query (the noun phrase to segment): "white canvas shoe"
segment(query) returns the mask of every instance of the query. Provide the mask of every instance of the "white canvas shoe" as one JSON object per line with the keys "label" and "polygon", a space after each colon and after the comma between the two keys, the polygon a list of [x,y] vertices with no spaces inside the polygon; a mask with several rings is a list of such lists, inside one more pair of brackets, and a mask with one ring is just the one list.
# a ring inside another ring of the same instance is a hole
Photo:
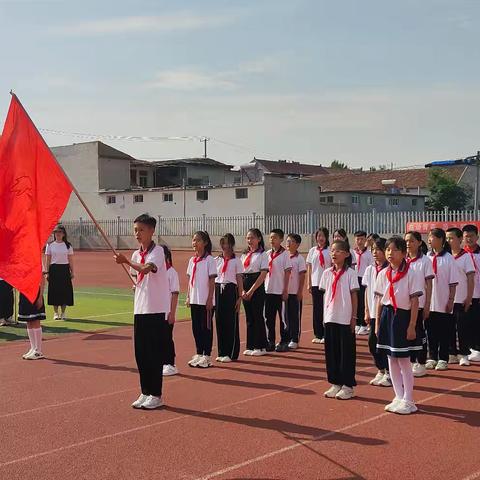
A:
{"label": "white canvas shoe", "polygon": [[418,363],[415,363],[413,369],[412,367],[414,377],[422,377],[427,375],[426,366]]}
{"label": "white canvas shoe", "polygon": [[339,385],[332,385],[328,390],[324,392],[324,396],[328,398],[334,398],[341,389],[342,387]]}
{"label": "white canvas shoe", "polygon": [[140,396],[131,404],[132,408],[139,409],[140,409],[143,403],[148,399],[148,395],[140,394]]}
{"label": "white canvas shoe", "polygon": [[150,395],[142,404],[141,407],[142,409],[151,410],[159,408],[163,406],[162,398]]}
{"label": "white canvas shoe", "polygon": [[163,368],[163,376],[172,376],[178,374],[178,370],[176,366],[174,365],[164,365]]}
{"label": "white canvas shoe", "polygon": [[29,360],[35,360],[44,359],[45,357],[42,353],[35,350],[28,355],[24,357],[24,359]]}
{"label": "white canvas shoe", "polygon": [[391,412],[395,412],[395,410],[402,400],[402,399],[396,397],[396,398],[393,399],[391,403],[387,404],[384,408],[385,411]]}
{"label": "white canvas shoe", "polygon": [[435,370],[443,371],[444,370],[448,370],[448,365],[447,361],[441,360],[439,360],[435,368]]}
{"label": "white canvas shoe", "polygon": [[29,351],[22,355],[23,360],[24,359],[28,359],[26,358],[30,356],[30,355],[34,353],[34,351],[35,351],[33,347],[31,347]]}
{"label": "white canvas shoe", "polygon": [[262,356],[267,354],[267,353],[266,349],[254,349],[250,355],[253,356]]}
{"label": "white canvas shoe", "polygon": [[199,362],[202,357],[202,355],[197,354],[196,353],[188,363],[188,365],[192,367],[196,367],[197,363]]}
{"label": "white canvas shoe", "polygon": [[382,378],[379,382],[378,385],[384,387],[391,387],[392,385],[389,373],[385,373]]}
{"label": "white canvas shoe", "polygon": [[208,368],[212,365],[211,362],[210,356],[205,355],[201,357],[201,358],[196,364],[195,366],[198,368]]}
{"label": "white canvas shoe", "polygon": [[371,385],[378,386],[380,381],[382,380],[384,376],[384,372],[378,371],[376,375],[369,383]]}
{"label": "white canvas shoe", "polygon": [[415,413],[418,409],[415,404],[416,403],[405,400],[400,400],[392,411],[397,414],[404,415]]}
{"label": "white canvas shoe", "polygon": [[341,400],[347,400],[352,398],[355,396],[354,391],[354,389],[350,387],[344,385],[341,389],[336,395],[335,398]]}

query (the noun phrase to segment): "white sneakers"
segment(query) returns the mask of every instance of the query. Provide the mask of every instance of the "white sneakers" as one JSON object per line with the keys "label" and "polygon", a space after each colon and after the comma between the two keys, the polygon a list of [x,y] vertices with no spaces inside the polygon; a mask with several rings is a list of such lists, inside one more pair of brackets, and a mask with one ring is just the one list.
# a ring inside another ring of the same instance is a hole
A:
{"label": "white sneakers", "polygon": [[397,398],[396,397],[393,401],[385,406],[385,411],[386,411],[403,415],[414,413],[418,410],[414,402],[409,401]]}
{"label": "white sneakers", "polygon": [[198,361],[195,365],[195,367],[200,368],[208,368],[212,365],[210,356],[204,355],[198,360]]}
{"label": "white sneakers", "polygon": [[243,353],[243,355],[247,356],[251,356],[253,352],[253,350],[251,349],[246,349]]}
{"label": "white sneakers", "polygon": [[202,356],[203,355],[195,354],[192,358],[188,363],[189,366],[192,367],[196,367],[197,364],[200,360]]}
{"label": "white sneakers", "polygon": [[232,362],[232,359],[228,356],[220,357],[220,356],[216,358],[216,361],[219,362],[224,363],[228,363]]}
{"label": "white sneakers", "polygon": [[30,350],[30,351],[23,355],[22,358],[26,360],[37,360],[45,358],[43,354],[42,353],[35,350]]}
{"label": "white sneakers", "polygon": [[172,376],[178,374],[178,370],[176,366],[167,364],[163,366],[163,376]]}
{"label": "white sneakers", "polygon": [[384,372],[380,371],[378,371],[376,375],[369,383],[371,385],[378,386],[380,381],[382,380],[384,376]]}
{"label": "white sneakers", "polygon": [[262,356],[267,354],[267,353],[266,349],[254,349],[250,355],[253,356]]}
{"label": "white sneakers", "polygon": [[418,363],[413,364],[412,366],[412,370],[414,377],[422,377],[426,375],[427,375],[426,369],[425,365],[423,365],[417,362]]}
{"label": "white sneakers", "polygon": [[359,335],[369,335],[370,331],[368,327],[369,326],[360,326],[356,332]]}
{"label": "white sneakers", "polygon": [[328,398],[334,398],[341,389],[342,387],[339,385],[332,385],[325,393],[324,391],[324,396]]}
{"label": "white sneakers", "polygon": [[472,348],[471,353],[468,357],[468,360],[471,362],[480,362],[480,351],[474,350]]}
{"label": "white sneakers", "polygon": [[446,370],[448,369],[448,365],[447,361],[441,360],[439,360],[435,368],[435,370]]}
{"label": "white sneakers", "polygon": [[135,401],[131,404],[132,408],[139,409],[140,409],[143,403],[147,400],[148,396],[149,395],[140,394],[136,401]]}
{"label": "white sneakers", "polygon": [[296,342],[291,341],[290,343],[289,341],[288,348],[294,350],[298,348],[298,343]]}
{"label": "white sneakers", "polygon": [[136,409],[143,409],[152,410],[163,406],[163,403],[161,397],[157,397],[152,395],[148,395],[140,394],[137,400],[132,403],[131,406]]}
{"label": "white sneakers", "polygon": [[324,396],[328,398],[334,398],[342,400],[347,400],[355,397],[353,388],[343,385],[345,386],[336,385],[332,385],[325,393],[324,391]]}
{"label": "white sneakers", "polygon": [[459,363],[459,361],[457,355],[449,355],[448,365],[449,364],[455,364]]}
{"label": "white sneakers", "polygon": [[324,343],[322,342],[323,338],[314,337],[312,340],[312,343],[317,344]]}
{"label": "white sneakers", "polygon": [[468,356],[464,355],[460,355],[459,358],[459,365],[462,366],[470,366],[470,362],[468,358]]}
{"label": "white sneakers", "polygon": [[378,371],[376,375],[369,383],[374,386],[390,387],[392,385],[390,379],[388,372],[386,372]]}
{"label": "white sneakers", "polygon": [[8,318],[0,318],[0,326],[5,326],[14,325],[15,323],[12,316]]}
{"label": "white sneakers", "polygon": [[435,369],[437,365],[437,361],[432,359],[428,359],[425,365],[426,370],[431,370]]}

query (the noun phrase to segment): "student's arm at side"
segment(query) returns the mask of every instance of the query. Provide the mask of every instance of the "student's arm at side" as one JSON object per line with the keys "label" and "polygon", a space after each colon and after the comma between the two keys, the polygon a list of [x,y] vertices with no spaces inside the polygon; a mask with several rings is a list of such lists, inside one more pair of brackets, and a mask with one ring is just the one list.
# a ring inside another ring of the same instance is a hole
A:
{"label": "student's arm at side", "polygon": [[304,270],[303,272],[299,272],[299,288],[297,294],[297,298],[300,302],[301,301],[303,300],[303,296],[305,281],[306,273]]}
{"label": "student's arm at side", "polygon": [[368,303],[368,299],[367,290],[366,288],[364,294],[364,298],[365,312],[364,319],[367,325],[369,325],[371,320],[371,316],[369,310]]}
{"label": "student's arm at side", "polygon": [[249,301],[257,289],[264,283],[267,273],[267,271],[261,271],[259,276],[255,282],[252,286],[245,294],[243,298],[248,301]]}
{"label": "student's arm at side", "polygon": [[235,309],[237,313],[240,311],[241,301],[242,301],[243,285],[243,275],[240,273],[236,275],[237,285],[238,298],[237,299]]}
{"label": "student's arm at side", "polygon": [[216,277],[213,276],[209,277],[209,290],[207,299],[206,306],[207,311],[211,311],[213,308],[213,297],[215,290],[215,278]]}
{"label": "student's arm at side", "polygon": [[287,269],[289,270],[285,270],[284,275],[284,287],[282,295],[282,299],[283,301],[287,301],[288,299],[288,287],[291,273],[291,269]]}
{"label": "student's arm at side", "polygon": [[377,302],[376,311],[375,333],[378,337],[378,332],[381,316],[383,306],[381,300],[381,295],[376,293]]}
{"label": "student's arm at side", "polygon": [[69,255],[68,257],[70,272],[71,279],[75,278],[74,277],[74,264],[73,255]]}
{"label": "student's arm at side", "polygon": [[190,282],[190,276],[191,275],[187,274],[187,291],[186,296],[185,305],[188,309],[190,306],[190,291],[191,287]]}
{"label": "student's arm at side", "polygon": [[416,336],[416,325],[418,316],[418,312],[419,302],[418,296],[415,296],[411,298],[411,305],[410,322],[407,331],[407,340],[415,340]]}
{"label": "student's arm at side", "polygon": [[46,277],[46,278],[48,282],[49,277],[49,273],[48,275],[50,265],[51,263],[51,254],[45,254],[45,266],[44,273]]}
{"label": "student's arm at side", "polygon": [[426,290],[425,297],[425,304],[423,312],[423,316],[424,320],[428,319],[430,314],[431,297],[432,293],[432,278],[428,278],[430,279],[426,279],[426,287],[425,292]]}
{"label": "student's arm at side", "polygon": [[469,309],[472,303],[472,301],[474,289],[475,271],[467,273],[467,296],[464,303],[464,309],[466,313]]}
{"label": "student's arm at side", "polygon": [[457,284],[452,284],[454,285],[449,285],[449,296],[448,301],[446,307],[446,313],[452,313],[454,304],[454,299],[455,297]]}
{"label": "student's arm at side", "polygon": [[307,275],[306,273],[307,279],[307,289],[310,294],[311,292],[311,287],[312,289],[311,281],[312,265],[309,263],[307,263]]}
{"label": "student's arm at side", "polygon": [[177,306],[178,304],[179,292],[172,292],[171,294],[171,298],[170,311],[168,315],[168,322],[171,326],[175,323]]}
{"label": "student's arm at side", "polygon": [[358,291],[356,290],[352,290],[351,293],[352,312],[352,316],[350,322],[350,326],[353,334],[354,333],[355,333],[356,322],[357,318],[358,302]]}

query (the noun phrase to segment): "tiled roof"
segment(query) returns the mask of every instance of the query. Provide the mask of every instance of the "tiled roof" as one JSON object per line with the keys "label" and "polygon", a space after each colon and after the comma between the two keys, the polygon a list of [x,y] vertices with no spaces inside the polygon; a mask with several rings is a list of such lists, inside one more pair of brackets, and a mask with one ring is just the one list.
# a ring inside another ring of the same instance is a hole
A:
{"label": "tiled roof", "polygon": [[[321,186],[321,190],[326,192],[331,191],[361,191],[382,192],[387,191],[393,187],[401,189],[424,189],[428,187],[428,169],[407,169],[403,170],[390,170],[371,172],[350,172],[337,174],[319,175],[312,178]],[[444,169],[448,176],[458,181],[466,168],[463,166],[452,166]],[[383,186],[382,181],[387,181],[395,179],[395,183]]]}
{"label": "tiled roof", "polygon": [[320,165],[304,164],[297,162],[278,161],[264,160],[255,158],[251,163],[259,163],[268,173],[280,175],[300,175],[304,176],[321,175],[327,174],[328,172],[325,168]]}
{"label": "tiled roof", "polygon": [[210,158],[198,157],[200,158],[188,158],[159,161],[152,162],[157,166],[164,167],[186,165],[199,165],[210,166],[228,169],[232,168],[232,165],[228,165]]}

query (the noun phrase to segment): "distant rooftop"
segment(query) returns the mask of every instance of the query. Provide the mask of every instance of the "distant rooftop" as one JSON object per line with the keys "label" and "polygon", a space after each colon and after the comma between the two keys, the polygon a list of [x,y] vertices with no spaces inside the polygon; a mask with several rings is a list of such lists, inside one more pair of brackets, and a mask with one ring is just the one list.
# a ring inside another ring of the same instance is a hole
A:
{"label": "distant rooftop", "polygon": [[254,164],[259,164],[267,173],[281,175],[290,175],[307,176],[328,174],[326,168],[320,165],[307,164],[303,164],[299,162],[282,160],[276,161],[266,160],[255,158],[249,163]]}
{"label": "distant rooftop", "polygon": [[210,158],[198,157],[192,158],[174,159],[170,160],[156,161],[150,162],[159,167],[164,167],[188,165],[200,165],[216,167],[226,169],[230,169],[234,166],[228,165]]}

